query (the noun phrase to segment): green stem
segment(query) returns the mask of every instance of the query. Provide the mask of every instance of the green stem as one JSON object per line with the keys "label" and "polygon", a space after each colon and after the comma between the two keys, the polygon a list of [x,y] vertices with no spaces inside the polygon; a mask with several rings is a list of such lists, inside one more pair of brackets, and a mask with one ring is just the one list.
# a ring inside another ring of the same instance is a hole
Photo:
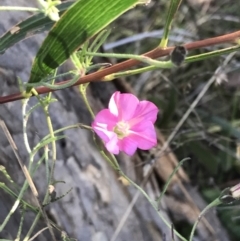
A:
{"label": "green stem", "polygon": [[[111,160],[102,149],[100,152],[105,159],[114,169],[116,171],[130,183],[138,189],[147,199],[152,206],[157,212],[160,217],[167,226],[171,229],[172,227],[163,216],[159,211],[157,205],[155,205],[145,191],[139,186],[135,183],[123,173],[117,161],[115,156],[112,154],[110,154],[111,158]],[[178,237],[184,241],[188,241],[176,231],[174,229],[174,232]],[[183,163],[184,159],[182,162]]]}
{"label": "green stem", "polygon": [[[184,62],[185,63],[190,63],[199,61],[204,60],[209,58],[218,56],[229,53],[234,52],[240,49],[240,45],[236,45],[238,46],[235,46],[219,50],[213,51],[207,53],[191,56],[186,58]],[[145,72],[159,69],[160,68],[155,62],[154,65],[149,66],[132,70],[125,71],[123,72],[115,73],[108,75],[103,78],[106,81],[110,81],[116,78],[120,77],[127,76],[144,73]],[[171,68],[175,66],[173,65],[167,64],[163,65],[161,64],[162,67],[167,68]],[[124,57],[120,54],[114,54],[116,58],[122,58]],[[100,54],[102,55],[106,55],[102,57],[112,57],[107,55],[109,54]],[[133,59],[137,59],[135,57],[138,56],[136,55],[131,55],[134,56],[134,57]],[[128,56],[127,54],[124,58]],[[97,55],[99,54],[97,53],[96,53]],[[131,58],[130,55],[129,58]],[[142,61],[138,59],[137,60]],[[167,61],[165,62],[170,62],[168,61]]]}
{"label": "green stem", "polygon": [[158,204],[159,204],[162,198],[167,190],[168,187],[171,182],[173,177],[179,169],[183,164],[186,161],[190,159],[191,158],[186,158],[182,160],[178,163],[178,164],[174,169],[170,176],[168,178],[167,182],[166,182],[162,191],[158,199],[156,200]]}
{"label": "green stem", "polygon": [[[23,102],[22,110],[23,122],[23,137],[25,146],[30,157],[29,159],[28,170],[31,176],[31,169],[33,161],[33,157],[30,155],[31,151],[31,149],[29,145],[27,134],[27,124],[28,118],[26,114],[26,110],[27,104],[29,99],[24,99]],[[10,218],[13,213],[15,212],[19,205],[22,199],[23,195],[25,191],[28,187],[28,182],[26,179],[15,202],[10,211],[4,220],[0,227],[0,232],[3,230]]]}
{"label": "green stem", "polygon": [[148,66],[146,67],[140,68],[132,70],[129,70],[121,72],[111,74],[104,77],[103,80],[108,81],[110,81],[117,78],[129,76],[143,73],[149,71],[156,69],[156,67],[154,66]]}
{"label": "green stem", "polygon": [[16,239],[13,241],[20,241],[20,238],[22,230],[24,218],[25,213],[26,209],[26,206],[24,204],[21,212],[21,218],[18,231]]}
{"label": "green stem", "polygon": [[[48,146],[45,146],[44,153],[45,159],[44,157],[45,161],[46,173],[46,179],[49,180],[50,180],[49,169],[49,160],[48,153],[49,149],[48,151]],[[42,203],[45,204],[45,203],[46,202]]]}
{"label": "green stem", "polygon": [[6,10],[7,11],[25,11],[38,12],[42,12],[40,9],[31,7],[27,7],[13,6],[0,6],[0,12],[2,9],[2,11]]}
{"label": "green stem", "polygon": [[[50,175],[49,185],[50,184],[53,182],[54,171],[56,159],[56,143],[54,140],[52,143],[52,165]],[[46,119],[49,131],[50,137],[50,138],[54,138],[55,137],[53,128],[50,116],[48,111],[48,107],[45,107],[44,110],[46,117]]]}
{"label": "green stem", "polygon": [[[0,188],[1,188],[6,192],[15,198],[18,198],[18,195],[16,194],[3,183],[0,182]],[[31,210],[36,213],[40,210],[38,208],[31,205],[22,199],[20,200],[23,205]],[[54,221],[49,220],[52,226],[56,228],[57,230],[62,231],[52,222]],[[0,240],[1,241],[1,238]]]}
{"label": "green stem", "polygon": [[37,235],[38,236],[44,231],[48,229],[48,227],[46,227],[44,228],[39,231],[32,237],[30,237],[32,238],[28,240],[30,241],[34,241],[32,240],[36,239]]}
{"label": "green stem", "polygon": [[44,83],[48,82],[52,80],[56,80],[54,79],[62,77],[72,74],[73,74],[73,71],[68,71],[70,72],[67,72],[54,76],[42,79],[40,82],[36,83],[24,83],[24,86],[27,87],[36,87],[41,86],[42,83]]}
{"label": "green stem", "polygon": [[[33,89],[32,91],[38,99],[40,102],[44,111],[48,128],[49,130],[49,134],[50,138],[54,140],[55,137],[53,128],[51,120],[48,109],[48,106],[46,106],[38,95],[36,91],[36,90]],[[50,175],[48,182],[48,186],[49,185],[52,183],[53,179],[55,165],[56,157],[56,142],[54,141],[52,141],[52,165]]]}
{"label": "green stem", "polygon": [[55,84],[56,85],[48,83],[42,81],[38,83],[28,83],[24,86],[31,87],[35,87],[44,86],[50,89],[57,90],[64,89],[69,87],[73,85],[78,81],[81,76],[82,75],[77,75],[74,77],[66,83],[64,84],[59,84],[61,85]]}
{"label": "green stem", "polygon": [[[118,171],[120,168],[118,163],[114,155],[109,153],[112,159],[112,160],[108,157],[104,151],[100,149],[100,153],[105,159],[114,169]],[[85,90],[81,88],[81,87],[85,85],[81,85],[80,88],[80,91],[83,97],[84,102],[87,107],[87,108],[89,111],[93,119],[95,118],[95,116],[89,103],[86,96],[86,88],[84,87],[85,89]]]}
{"label": "green stem", "polygon": [[88,83],[86,84],[84,84],[80,85],[79,89],[83,98],[83,100],[88,110],[91,115],[92,119],[93,118],[94,120],[95,116],[89,103],[87,99],[86,92],[87,86],[90,84]]}
{"label": "green stem", "polygon": [[[20,203],[21,201],[22,203],[22,198],[24,194],[24,193],[28,187],[28,185],[29,185],[27,180],[25,180],[25,181],[22,188],[21,189],[19,195],[18,195],[16,200],[14,204],[6,217],[0,227],[0,232],[2,231],[8,222],[11,216],[16,210],[18,207]],[[32,163],[32,161],[31,159],[29,163]],[[31,164],[29,166],[31,169]],[[29,168],[28,170],[30,170]]]}
{"label": "green stem", "polygon": [[[5,185],[5,183],[0,182],[0,188],[1,188],[7,193],[11,195],[12,197],[17,198],[18,198],[18,195]],[[34,211],[38,210],[36,208],[26,202],[22,199],[21,198],[20,202],[27,207],[32,210]]]}
{"label": "green stem", "polygon": [[[114,155],[111,155],[113,161],[110,160],[104,152],[104,156],[107,160],[108,158],[108,162],[113,163],[117,163],[118,166],[113,168],[117,171],[118,171],[118,173],[130,183],[144,195],[148,201],[152,206],[155,210],[159,216],[163,221],[166,225],[167,226],[171,229],[172,229],[172,225],[168,223],[168,222],[164,217],[159,211],[158,209],[158,205],[155,205],[154,203],[145,191],[128,177],[129,176],[126,176],[120,168],[116,159]],[[186,241],[187,241],[184,237],[175,230],[174,231],[174,232],[181,240]],[[181,162],[184,162],[185,158],[184,160]]]}
{"label": "green stem", "polygon": [[[77,124],[71,125],[70,125],[59,129],[54,131],[54,134],[56,134],[64,131],[70,129],[77,128],[81,128],[89,130],[93,131],[92,130],[92,128],[90,126],[84,125],[80,123]],[[46,140],[50,138],[50,135],[49,134],[45,136],[41,141],[42,141]]]}
{"label": "green stem", "polygon": [[[80,88],[79,88],[83,98],[85,104],[93,119],[95,118],[95,116],[89,103],[87,99],[86,93],[86,89],[89,83],[87,84],[80,85]],[[100,152],[102,155],[114,169],[118,171],[119,170],[120,170],[119,164],[118,163],[114,155],[112,154],[110,154],[111,157],[113,161],[113,163],[110,159],[105,153],[103,150],[100,150]]]}
{"label": "green stem", "polygon": [[[27,152],[30,156],[31,150],[28,140],[27,131],[27,125],[28,117],[29,117],[26,113],[26,109],[29,99],[24,99],[23,102],[22,108],[23,124],[23,137],[25,146],[27,150]],[[28,170],[30,171],[29,167],[32,165],[32,162],[29,162]]]}
{"label": "green stem", "polygon": [[41,216],[42,215],[40,211],[37,213],[37,215],[34,220],[27,234],[23,240],[24,241],[28,241],[34,229],[37,224],[38,221]]}
{"label": "green stem", "polygon": [[[145,196],[148,201],[152,206],[155,210],[159,216],[165,224],[167,226],[171,229],[172,229],[172,225],[168,223],[168,222],[164,217],[159,211],[157,205],[154,204],[151,199],[145,191],[139,186],[134,182],[120,170],[119,169],[119,174],[123,177],[137,189]],[[186,239],[179,233],[175,230],[173,230],[174,234],[180,238],[181,240],[186,241],[188,240]]]}
{"label": "green stem", "polygon": [[112,161],[102,149],[100,152],[107,162],[113,167],[115,171],[119,172],[120,171],[120,167],[114,155],[110,153],[109,153],[112,159]]}
{"label": "green stem", "polygon": [[115,58],[133,59],[134,59],[141,62],[146,63],[150,65],[156,66],[156,67],[165,69],[167,68],[171,68],[174,66],[172,62],[170,61],[158,61],[142,55],[124,54],[106,53],[100,53],[86,52],[87,55],[93,56]]}
{"label": "green stem", "polygon": [[[47,190],[44,198],[43,205],[46,201],[47,202],[49,195],[48,189],[49,185],[53,182],[53,178],[55,165],[56,157],[56,143],[54,139],[55,138],[52,124],[48,109],[48,104],[46,105],[38,95],[38,94],[34,88],[32,91],[39,101],[44,111],[50,135],[50,137],[53,141],[52,142],[52,164],[50,176],[49,175]],[[48,218],[45,212],[42,208],[41,205],[39,211],[36,216],[34,220],[34,221],[29,230],[27,234],[24,239],[24,241],[27,241],[30,237],[40,217],[43,216],[46,221],[53,240],[56,240],[48,219]],[[48,96],[48,98],[51,98],[51,92]],[[56,72],[55,70],[55,74],[56,76]]]}
{"label": "green stem", "polygon": [[25,184],[18,196],[14,204],[6,217],[0,227],[0,232],[2,232],[2,231],[8,222],[11,216],[15,211],[20,203],[20,201],[22,197],[25,190],[24,186],[25,188],[26,186],[26,182],[23,184]]}
{"label": "green stem", "polygon": [[222,203],[220,199],[218,198],[216,199],[211,203],[203,209],[198,218],[194,224],[194,225],[191,232],[190,236],[189,241],[192,241],[193,239],[194,234],[197,226],[199,222],[200,221],[202,216],[211,208],[217,206]]}
{"label": "green stem", "polygon": [[[15,198],[18,198],[18,195],[16,194],[3,183],[0,182],[0,188],[1,188],[6,192]],[[23,205],[26,205],[24,206],[30,209],[30,210],[36,213],[40,210],[38,208],[31,205],[22,199],[20,200]],[[57,230],[62,231],[52,222],[54,221],[49,220],[52,226],[56,228]],[[1,241],[1,238],[0,240]]]}
{"label": "green stem", "polygon": [[190,63],[203,60],[213,57],[219,56],[220,55],[227,54],[233,52],[234,52],[240,49],[240,45],[235,45],[235,46],[213,51],[202,54],[191,56],[186,58],[184,62],[185,63]]}

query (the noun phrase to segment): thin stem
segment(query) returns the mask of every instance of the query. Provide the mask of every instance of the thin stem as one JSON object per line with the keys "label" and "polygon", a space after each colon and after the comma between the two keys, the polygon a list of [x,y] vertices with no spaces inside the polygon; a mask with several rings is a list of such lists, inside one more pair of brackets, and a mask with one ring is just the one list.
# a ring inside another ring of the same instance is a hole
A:
{"label": "thin stem", "polygon": [[[48,110],[48,105],[45,104],[38,95],[34,88],[32,91],[35,94],[39,101],[44,111],[46,118],[46,119],[50,134],[50,138],[53,139],[52,144],[52,167],[50,176],[48,180],[48,187],[51,182],[52,182],[53,174],[55,165],[56,155],[56,143],[54,139],[54,133],[52,125],[50,116]],[[30,228],[27,234],[24,239],[24,241],[27,241],[31,235],[40,217],[43,216],[46,222],[50,232],[53,239],[54,240],[56,240],[48,219],[48,218],[39,201],[39,211],[36,216],[33,223]],[[49,196],[48,188],[47,186],[47,190],[44,199],[43,203],[45,203],[47,200]],[[30,151],[30,158],[31,156],[33,160],[34,153],[32,155]],[[51,96],[51,93],[49,93],[49,96]],[[29,169],[31,172],[31,167]]]}
{"label": "thin stem", "polygon": [[159,68],[170,68],[174,66],[172,62],[170,61],[158,61],[143,55],[124,54],[106,53],[100,53],[86,52],[87,55],[94,56],[102,57],[119,58],[132,59],[149,64],[149,65],[153,65]]}
{"label": "thin stem", "polygon": [[[26,113],[26,109],[29,99],[24,99],[26,100],[23,100],[22,110],[23,122],[23,137],[25,146],[27,150],[27,152],[30,156],[31,150],[28,140],[27,131],[27,127],[28,117],[29,117]],[[29,168],[31,164],[31,163],[30,161],[29,164]],[[29,170],[30,172],[30,169]]]}
{"label": "thin stem", "polygon": [[42,79],[40,83],[24,83],[24,86],[27,87],[37,87],[42,85],[40,84],[44,82],[45,83],[49,81],[54,80],[57,78],[66,76],[74,73],[72,72],[74,71],[69,71],[65,73],[64,73],[48,78],[46,78]]}
{"label": "thin stem", "polygon": [[[118,167],[114,168],[119,174],[135,187],[140,192],[145,196],[148,201],[152,206],[155,210],[159,216],[167,226],[171,229],[172,229],[172,225],[168,223],[168,222],[160,212],[159,213],[158,207],[151,199],[148,195],[143,189],[143,188],[138,185],[134,182],[127,176],[125,175],[118,165]],[[105,152],[103,156],[107,159],[106,160],[108,159],[108,162],[113,163],[118,163],[114,155],[111,155],[112,159],[113,159],[112,161],[106,156]],[[186,241],[187,241],[184,237],[175,230],[174,231],[174,232],[181,240]]]}
{"label": "thin stem", "polygon": [[114,170],[119,171],[120,169],[119,165],[114,155],[108,152],[109,155],[111,156],[112,160],[107,156],[105,152],[103,152],[103,155],[106,160],[108,160],[108,162],[113,164]]}
{"label": "thin stem", "polygon": [[44,228],[39,231],[30,239],[28,240],[31,241],[32,241],[44,231],[48,229],[48,227],[46,227]]}
{"label": "thin stem", "polygon": [[220,199],[218,198],[216,199],[211,203],[203,209],[198,218],[194,224],[194,225],[191,232],[190,236],[189,241],[192,241],[193,239],[194,234],[197,226],[199,222],[200,221],[202,216],[211,208],[219,205],[222,203]]}
{"label": "thin stem", "polygon": [[[240,46],[238,45],[236,46],[235,46],[219,50],[213,51],[206,53],[198,55],[190,56],[186,58],[183,64],[195,62],[218,56],[229,53],[234,52],[240,49]],[[105,76],[103,79],[105,81],[110,81],[117,78],[122,77],[138,74],[144,73],[145,72],[159,69],[159,66],[155,65],[151,65],[146,67],[140,68],[134,70],[130,70],[122,72],[114,73],[110,75]],[[173,67],[169,65],[170,66],[165,65],[165,67]]]}
{"label": "thin stem", "polygon": [[[31,176],[31,169],[33,161],[33,157],[30,155],[31,151],[31,149],[29,145],[27,134],[27,124],[28,118],[26,114],[26,110],[27,104],[29,99],[25,99],[23,102],[22,110],[23,122],[23,137],[25,146],[30,157],[29,160],[28,169]],[[3,222],[0,227],[0,232],[2,231],[9,220],[12,214],[15,212],[19,205],[25,191],[28,187],[28,185],[29,185],[27,180],[26,179],[23,185],[15,202],[10,211]]]}
{"label": "thin stem", "polygon": [[236,46],[226,48],[209,52],[197,55],[187,57],[184,62],[185,63],[190,63],[203,60],[214,57],[222,55],[231,53],[239,50],[240,49],[240,45],[236,45]]}
{"label": "thin stem", "polygon": [[236,53],[230,53],[226,58],[222,66],[219,66],[216,70],[214,74],[208,81],[203,88],[196,98],[186,112],[182,117],[180,121],[179,121],[174,129],[171,133],[168,138],[164,143],[161,149],[161,150],[156,153],[156,158],[157,158],[163,154],[169,146],[169,144],[174,138],[177,133],[189,116],[198,104],[199,102],[208,90],[213,83],[214,83],[216,78],[222,69],[231,59],[234,55]]}
{"label": "thin stem", "polygon": [[[89,130],[93,131],[92,130],[92,128],[90,126],[84,125],[80,123],[72,125],[70,125],[59,129],[54,131],[54,134],[56,134],[60,132],[62,132],[69,129],[80,128],[86,129]],[[41,141],[43,141],[50,138],[50,135],[49,134],[45,136]]]}
{"label": "thin stem", "polygon": [[88,110],[91,115],[92,119],[93,118],[94,120],[95,116],[91,107],[87,99],[86,90],[86,89],[88,85],[89,84],[83,84],[85,85],[80,85],[80,88],[79,88],[83,98],[83,100]]}
{"label": "thin stem", "polygon": [[40,9],[31,7],[27,7],[13,6],[0,6],[0,11],[5,11],[3,10],[10,11],[25,11],[38,12],[42,12]]}
{"label": "thin stem", "polygon": [[118,78],[134,75],[139,74],[150,71],[157,69],[158,69],[157,67],[153,66],[149,66],[145,67],[132,70],[122,71],[124,72],[115,73],[108,75],[103,78],[103,81],[111,81]]}
{"label": "thin stem", "polygon": [[58,90],[67,88],[74,85],[79,79],[81,76],[82,75],[78,75],[74,76],[71,80],[70,79],[67,83],[59,85],[60,84],[53,85],[55,84],[50,84],[43,81],[42,81],[38,83],[30,83],[28,84],[27,82],[26,86],[31,87],[35,87],[44,86],[49,88],[53,90]]}
{"label": "thin stem", "polygon": [[[29,158],[28,170],[29,170],[31,176],[31,169],[33,161],[33,156],[30,155],[31,151],[31,149],[28,142],[27,132],[26,132],[28,117],[26,114],[26,109],[28,101],[28,99],[25,99],[23,102],[22,112],[23,118],[23,135],[24,143],[26,147],[28,153],[30,157]],[[22,199],[24,193],[28,187],[28,180],[25,180],[25,181],[20,191],[16,200],[8,214],[4,220],[0,227],[0,232],[2,231],[8,222],[12,214],[15,212],[19,205]],[[21,162],[19,163],[23,171],[23,167],[21,163]],[[14,151],[16,150],[14,149],[13,149]],[[17,155],[17,153],[14,154]]]}
{"label": "thin stem", "polygon": [[[45,106],[45,105],[39,97],[34,88],[32,91],[36,96],[40,102],[44,111],[48,128],[49,130],[49,134],[50,138],[54,140],[55,137],[53,128],[50,116],[48,110],[48,106]],[[53,179],[55,165],[56,157],[56,142],[54,141],[52,141],[52,165],[50,175],[48,182],[48,186],[49,185],[52,183]]]}
{"label": "thin stem", "polygon": [[[44,157],[45,162],[46,172],[46,180],[50,181],[48,180],[50,180],[49,169],[49,160],[48,153],[49,151],[48,146],[45,146],[44,151],[44,155],[45,159]],[[43,204],[45,204],[44,202]]]}
{"label": "thin stem", "polygon": [[40,211],[37,213],[37,215],[34,220],[27,234],[23,240],[24,241],[28,241],[34,229],[37,224],[38,221],[41,216],[42,215]]}
{"label": "thin stem", "polygon": [[[86,83],[102,80],[106,76],[118,72],[123,71],[139,64],[139,61],[132,59],[130,59],[123,62],[116,64],[112,66],[82,77],[74,84],[74,86]],[[240,38],[240,31],[236,31],[231,33],[220,36],[188,43],[183,45],[188,51],[202,48],[220,44],[224,43],[237,42],[237,39]],[[158,47],[142,55],[144,55],[153,59],[169,55],[174,48],[175,47],[169,47],[162,49]],[[26,94],[21,92],[17,93],[11,95],[0,97],[0,104],[14,101],[26,98]],[[50,89],[46,87],[40,87],[36,89],[38,94],[43,94],[55,91]],[[61,85],[69,82],[68,81],[63,81],[57,84]]]}
{"label": "thin stem", "polygon": [[[88,85],[89,84],[85,84],[80,86],[80,91],[81,93],[85,104],[93,119],[95,118],[95,116],[89,103],[87,99],[86,93],[86,89]],[[120,168],[118,163],[114,155],[109,153],[113,161],[113,163],[110,159],[105,153],[103,150],[100,150],[100,152],[102,155],[114,169],[118,171]]]}
{"label": "thin stem", "polygon": [[[172,225],[168,223],[168,222],[161,213],[162,212],[159,212],[157,205],[154,204],[151,199],[145,191],[139,186],[134,182],[120,170],[119,173],[122,177],[123,177],[136,188],[141,192],[152,206],[155,210],[159,216],[165,224],[167,226],[171,229],[172,229]],[[175,230],[173,230],[174,234],[180,238],[181,240],[186,241],[188,240],[186,239],[180,234]]]}
{"label": "thin stem", "polygon": [[178,163],[178,164],[174,169],[170,176],[168,178],[167,182],[166,182],[162,191],[158,199],[156,200],[158,204],[159,204],[162,198],[167,190],[168,187],[171,182],[173,177],[179,169],[183,164],[186,161],[190,159],[191,158],[186,158],[182,160]]}
{"label": "thin stem", "polygon": [[[25,181],[15,202],[8,214],[3,222],[0,227],[0,232],[2,231],[8,222],[12,214],[15,212],[19,205],[22,200],[23,195],[26,190],[27,189],[29,185],[27,180],[25,180]],[[29,162],[32,163],[32,161]],[[31,169],[31,164],[30,167]]]}
{"label": "thin stem", "polygon": [[13,241],[20,241],[20,238],[22,230],[24,218],[25,213],[26,209],[26,207],[27,206],[23,205],[23,208],[21,212],[21,218],[18,231],[16,239]]}
{"label": "thin stem", "polygon": [[[53,181],[54,171],[56,159],[56,143],[54,140],[52,143],[52,165],[50,175],[50,179],[49,183],[50,185]],[[46,119],[50,135],[50,138],[54,138],[55,137],[53,128],[50,116],[48,110],[47,106],[45,109],[44,107],[45,116],[46,114]]]}

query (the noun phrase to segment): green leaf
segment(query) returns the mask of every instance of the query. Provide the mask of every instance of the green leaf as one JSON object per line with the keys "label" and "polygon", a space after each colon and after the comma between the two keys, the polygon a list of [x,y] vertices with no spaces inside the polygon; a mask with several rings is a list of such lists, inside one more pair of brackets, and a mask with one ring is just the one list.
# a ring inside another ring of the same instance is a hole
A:
{"label": "green leaf", "polygon": [[[79,48],[82,44],[101,30],[126,11],[138,3],[138,0],[86,0],[78,0],[69,8],[51,30],[37,54],[31,72],[29,83],[37,83],[50,74],[60,65],[69,58],[72,53]],[[32,90],[29,87],[27,91]]]}
{"label": "green leaf", "polygon": [[[34,36],[33,35],[41,33],[50,29],[55,23],[48,17],[44,15],[46,14],[40,13],[35,15],[34,15],[19,23],[12,28],[2,36],[1,35],[0,42],[0,54],[3,54],[8,48],[12,46],[18,42],[30,37]],[[70,1],[70,2],[63,3],[57,6],[59,10],[59,15],[61,16],[74,2]]]}
{"label": "green leaf", "polygon": [[169,10],[168,10],[166,23],[164,27],[164,31],[162,39],[159,46],[160,48],[164,48],[166,47],[168,42],[168,38],[171,26],[174,16],[176,13],[182,1],[183,0],[171,0],[170,3]]}

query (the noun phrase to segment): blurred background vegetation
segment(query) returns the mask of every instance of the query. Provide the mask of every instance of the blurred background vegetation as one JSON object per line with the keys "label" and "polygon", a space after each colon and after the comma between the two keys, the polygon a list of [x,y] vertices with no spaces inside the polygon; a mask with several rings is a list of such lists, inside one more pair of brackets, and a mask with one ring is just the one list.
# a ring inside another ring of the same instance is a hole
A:
{"label": "blurred background vegetation", "polygon": [[[186,162],[184,167],[190,178],[192,185],[196,187],[208,203],[217,197],[222,189],[240,183],[240,107],[239,103],[240,97],[240,55],[238,51],[216,77],[215,83],[211,86],[175,137],[171,145],[172,149],[180,160],[186,157],[191,157],[190,161]],[[171,133],[181,118],[186,112],[210,78],[214,76],[217,68],[222,65],[227,55],[185,65],[168,70],[158,70],[128,77],[124,79],[130,85],[140,98],[147,98],[152,101],[160,108],[161,112],[157,125],[166,137]],[[174,46],[198,40],[214,37],[239,30],[240,22],[240,1],[230,0],[189,0],[183,1],[174,21],[170,36],[169,46]],[[159,43],[169,4],[168,0],[153,0],[144,9],[140,7],[121,16],[112,26],[111,35],[103,48],[107,52],[140,54],[155,48]],[[228,230],[233,240],[240,240],[240,207],[237,202],[230,207],[218,207],[218,213],[222,223]],[[203,49],[192,51],[187,55],[202,53],[230,46],[232,44],[224,44]],[[177,229],[184,234],[187,225],[184,224]]]}

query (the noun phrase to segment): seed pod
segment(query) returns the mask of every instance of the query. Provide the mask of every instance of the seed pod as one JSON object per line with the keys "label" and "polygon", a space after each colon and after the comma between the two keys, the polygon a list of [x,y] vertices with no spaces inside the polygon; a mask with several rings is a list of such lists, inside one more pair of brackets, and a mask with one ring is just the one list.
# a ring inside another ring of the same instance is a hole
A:
{"label": "seed pod", "polygon": [[176,65],[176,66],[180,66],[184,61],[187,55],[187,49],[183,46],[176,46],[171,53],[171,59],[172,63]]}

